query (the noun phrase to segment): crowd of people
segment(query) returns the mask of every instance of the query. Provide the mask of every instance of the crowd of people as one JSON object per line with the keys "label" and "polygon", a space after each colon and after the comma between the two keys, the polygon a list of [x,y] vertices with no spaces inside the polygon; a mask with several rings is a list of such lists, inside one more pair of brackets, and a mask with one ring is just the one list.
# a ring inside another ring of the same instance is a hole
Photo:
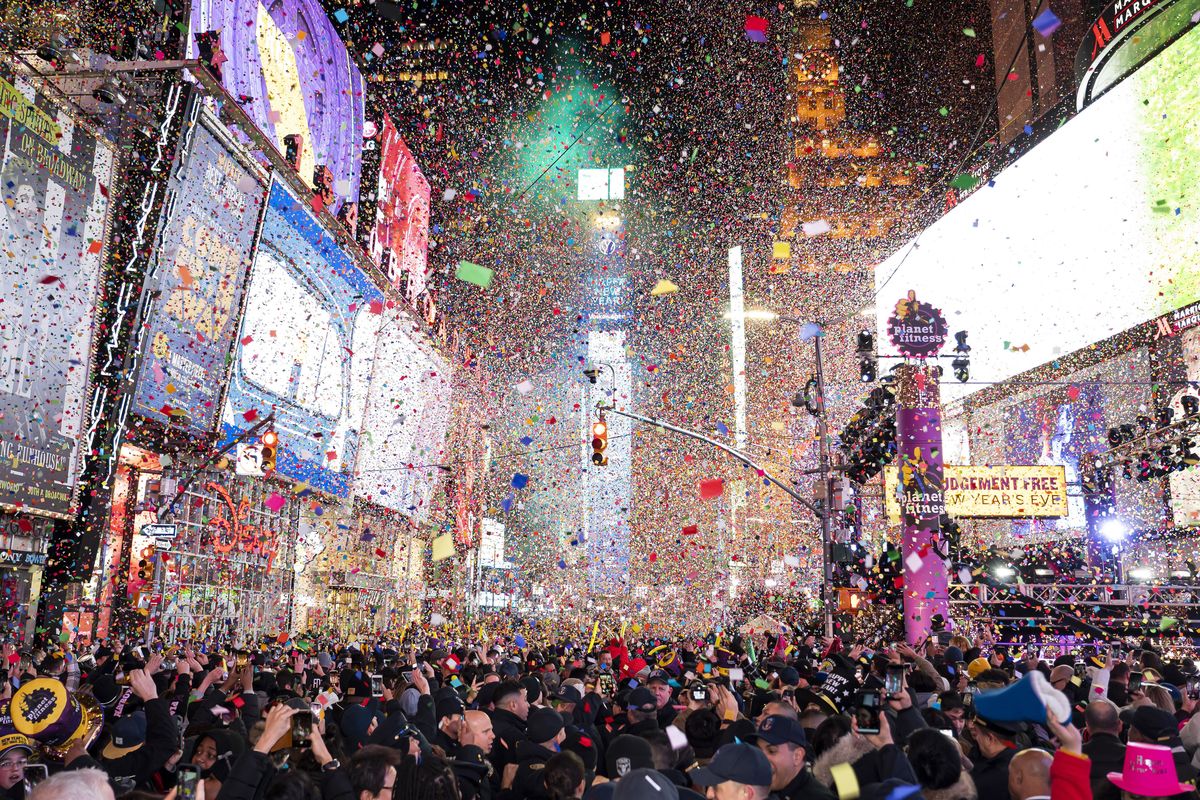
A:
{"label": "crowd of people", "polygon": [[82,648],[2,649],[8,668],[0,714],[0,800],[64,800],[165,797],[180,800],[673,800],[703,796],[716,800],[1083,800],[1195,799],[1196,764],[1200,764],[1200,679],[1190,658],[1167,659],[1150,640],[1129,651],[1088,647],[1019,651],[940,630],[917,648],[901,643],[874,649],[838,638],[790,635],[634,642],[615,637],[598,645],[531,645],[520,636],[505,644],[463,645],[428,638],[419,648],[296,640],[241,651],[199,642],[149,647],[109,642]]}

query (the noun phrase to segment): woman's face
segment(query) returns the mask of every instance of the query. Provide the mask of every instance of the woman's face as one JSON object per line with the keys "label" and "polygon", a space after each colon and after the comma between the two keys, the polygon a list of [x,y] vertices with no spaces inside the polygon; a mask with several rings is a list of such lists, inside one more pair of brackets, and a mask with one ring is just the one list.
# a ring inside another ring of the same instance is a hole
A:
{"label": "woman's face", "polygon": [[18,784],[24,779],[25,767],[28,757],[27,753],[20,749],[11,751],[0,758],[0,789],[9,789]]}
{"label": "woman's face", "polygon": [[198,742],[194,752],[192,760],[194,764],[202,770],[207,770],[212,768],[216,761],[217,753],[215,742],[210,737],[204,737]]}

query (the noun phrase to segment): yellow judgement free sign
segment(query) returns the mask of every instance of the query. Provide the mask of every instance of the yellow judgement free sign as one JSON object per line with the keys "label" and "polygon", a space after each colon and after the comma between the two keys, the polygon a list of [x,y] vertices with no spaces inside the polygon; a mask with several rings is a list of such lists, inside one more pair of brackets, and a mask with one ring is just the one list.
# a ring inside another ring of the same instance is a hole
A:
{"label": "yellow judgement free sign", "polygon": [[[956,466],[946,465],[944,469],[944,493],[946,512],[956,518],[1005,518],[1066,517],[1068,512],[1065,466]],[[900,524],[900,508],[897,498],[897,467],[888,465],[884,470],[886,508],[890,524]]]}

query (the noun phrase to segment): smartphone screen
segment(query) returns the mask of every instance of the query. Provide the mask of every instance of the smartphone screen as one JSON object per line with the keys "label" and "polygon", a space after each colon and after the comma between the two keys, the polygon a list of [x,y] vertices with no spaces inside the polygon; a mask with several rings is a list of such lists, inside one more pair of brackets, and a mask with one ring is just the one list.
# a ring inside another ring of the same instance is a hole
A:
{"label": "smartphone screen", "polygon": [[24,791],[26,795],[30,794],[35,786],[48,777],[48,767],[44,764],[26,764],[23,770],[23,777]]}
{"label": "smartphone screen", "polygon": [[862,693],[855,717],[857,724],[858,732],[862,734],[878,734],[880,730],[881,696],[879,692],[870,691]]}
{"label": "smartphone screen", "polygon": [[177,767],[177,792],[176,796],[177,800],[195,800],[197,792],[196,786],[199,781],[199,769],[195,765],[189,764],[182,764]]}
{"label": "smartphone screen", "polygon": [[889,696],[894,696],[898,695],[903,692],[904,674],[903,668],[899,666],[888,666],[885,678],[885,690]]}
{"label": "smartphone screen", "polygon": [[311,710],[301,710],[291,717],[292,747],[307,747],[310,742],[313,723],[313,716]]}
{"label": "smartphone screen", "polygon": [[1192,678],[1187,681],[1186,687],[1187,697],[1190,699],[1200,699],[1200,678]]}
{"label": "smartphone screen", "polygon": [[1142,672],[1130,672],[1128,682],[1127,690],[1130,694],[1136,691],[1141,691],[1144,677]]}
{"label": "smartphone screen", "polygon": [[384,688],[382,676],[378,674],[370,674],[371,691],[372,697],[383,697],[383,688]]}

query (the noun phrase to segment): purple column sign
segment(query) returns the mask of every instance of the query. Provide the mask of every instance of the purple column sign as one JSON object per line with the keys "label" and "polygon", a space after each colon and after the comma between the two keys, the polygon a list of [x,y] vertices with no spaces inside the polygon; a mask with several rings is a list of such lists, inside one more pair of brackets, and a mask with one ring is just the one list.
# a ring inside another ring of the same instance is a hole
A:
{"label": "purple column sign", "polygon": [[945,510],[943,487],[942,429],[937,367],[921,364],[902,364],[896,371],[899,485],[902,526],[901,552],[904,570],[903,607],[906,638],[910,644],[917,644],[929,635],[932,618],[936,615],[949,619],[947,565],[934,549],[939,530],[939,519]]}

